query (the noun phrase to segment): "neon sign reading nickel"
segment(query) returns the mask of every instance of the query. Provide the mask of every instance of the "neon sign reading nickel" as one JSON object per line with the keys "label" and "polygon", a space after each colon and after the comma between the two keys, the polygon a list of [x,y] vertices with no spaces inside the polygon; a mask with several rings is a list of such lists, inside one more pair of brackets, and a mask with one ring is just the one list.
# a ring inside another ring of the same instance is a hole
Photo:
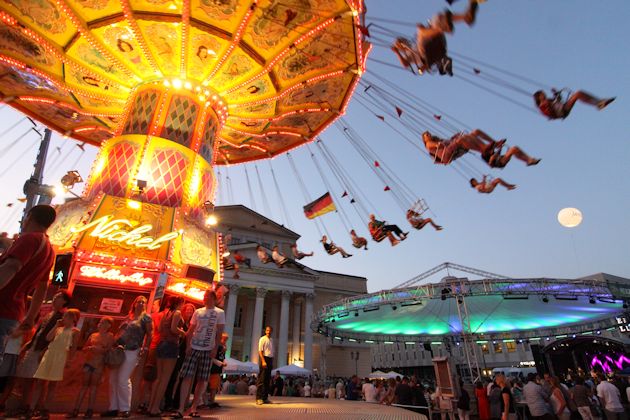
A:
{"label": "neon sign reading nickel", "polygon": [[78,233],[92,229],[88,236],[94,237],[111,242],[123,244],[140,248],[145,248],[149,250],[155,250],[160,248],[162,244],[178,237],[180,233],[176,231],[171,232],[156,238],[145,234],[153,229],[153,225],[146,224],[134,227],[134,223],[127,219],[113,219],[114,215],[106,215],[84,225],[73,226],[70,230],[74,233]]}

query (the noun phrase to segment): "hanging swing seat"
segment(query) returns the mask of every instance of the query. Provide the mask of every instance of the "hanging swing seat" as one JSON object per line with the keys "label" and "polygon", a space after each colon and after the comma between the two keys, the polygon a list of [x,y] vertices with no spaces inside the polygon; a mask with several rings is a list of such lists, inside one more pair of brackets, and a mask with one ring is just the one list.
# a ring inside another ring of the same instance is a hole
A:
{"label": "hanging swing seat", "polygon": [[232,270],[234,270],[234,263],[233,263],[226,258],[224,258],[223,261],[223,269],[227,271]]}
{"label": "hanging swing seat", "polygon": [[420,215],[422,215],[428,210],[428,206],[425,201],[424,199],[419,199],[411,205],[410,209]]}
{"label": "hanging swing seat", "polygon": [[380,228],[371,233],[371,235],[374,241],[379,242],[380,242],[386,238],[387,238],[387,233],[381,228]]}
{"label": "hanging swing seat", "polygon": [[325,250],[329,255],[333,255],[339,252],[338,248],[331,242],[329,243],[323,243]]}
{"label": "hanging swing seat", "polygon": [[272,257],[268,253],[264,253],[264,254],[259,253],[258,256],[261,263],[266,264],[267,264],[273,261]]}

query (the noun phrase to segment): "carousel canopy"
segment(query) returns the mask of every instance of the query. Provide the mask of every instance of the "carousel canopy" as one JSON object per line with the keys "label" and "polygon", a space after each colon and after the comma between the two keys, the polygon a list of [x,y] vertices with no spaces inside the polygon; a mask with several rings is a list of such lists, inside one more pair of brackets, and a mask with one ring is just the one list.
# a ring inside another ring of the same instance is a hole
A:
{"label": "carousel canopy", "polygon": [[616,277],[614,282],[597,279],[564,280],[550,279],[507,280],[491,279],[470,281],[466,279],[453,279],[443,282],[386,291],[345,299],[322,308],[314,324],[319,331],[329,336],[364,341],[395,341],[440,340],[446,336],[458,337],[464,334],[471,334],[483,339],[537,338],[559,334],[574,334],[610,328],[616,325],[615,316],[622,314],[630,296],[626,293],[630,282]]}
{"label": "carousel canopy", "polygon": [[[308,142],[342,114],[362,73],[368,49],[358,31],[364,12],[362,0],[253,0],[249,1],[227,0],[50,0],[24,1],[11,0],[0,3],[0,95],[5,102],[67,136],[96,145],[113,136],[119,123],[124,120],[128,101],[139,86],[158,81],[171,87],[195,92],[201,99],[219,103],[223,124],[219,133],[217,164],[235,163],[269,157]],[[192,124],[181,111],[177,117],[182,127]]]}

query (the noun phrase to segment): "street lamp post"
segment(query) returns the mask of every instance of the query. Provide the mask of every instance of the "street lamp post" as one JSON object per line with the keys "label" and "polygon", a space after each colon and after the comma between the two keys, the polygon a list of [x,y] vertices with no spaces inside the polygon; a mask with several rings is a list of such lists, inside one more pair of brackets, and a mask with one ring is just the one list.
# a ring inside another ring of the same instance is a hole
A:
{"label": "street lamp post", "polygon": [[351,354],[351,360],[354,360],[355,362],[355,375],[358,375],[358,362],[360,354],[360,352],[359,351],[353,352],[355,351],[351,351],[350,356]]}

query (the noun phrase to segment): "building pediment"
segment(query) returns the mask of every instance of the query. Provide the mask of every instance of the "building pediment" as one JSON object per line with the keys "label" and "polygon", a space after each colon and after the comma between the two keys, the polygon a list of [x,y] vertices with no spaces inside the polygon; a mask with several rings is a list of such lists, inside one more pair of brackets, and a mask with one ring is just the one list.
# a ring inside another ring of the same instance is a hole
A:
{"label": "building pediment", "polygon": [[220,226],[220,230],[227,231],[233,228],[237,228],[241,231],[249,231],[254,235],[279,237],[288,242],[296,242],[300,237],[300,235],[280,224],[242,205],[230,205],[226,206],[218,206],[214,208],[214,213],[218,218]]}

